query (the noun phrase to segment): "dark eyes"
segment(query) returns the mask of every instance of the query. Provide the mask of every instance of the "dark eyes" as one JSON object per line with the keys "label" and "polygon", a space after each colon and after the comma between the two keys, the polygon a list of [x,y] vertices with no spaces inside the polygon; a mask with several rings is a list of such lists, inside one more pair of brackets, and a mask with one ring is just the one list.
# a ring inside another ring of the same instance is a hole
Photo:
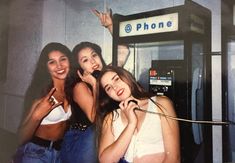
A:
{"label": "dark eyes", "polygon": [[66,57],[61,57],[60,59],[61,61],[65,61],[69,59]]}
{"label": "dark eyes", "polygon": [[56,62],[54,60],[50,60],[49,62],[48,60],[48,64],[54,64]]}
{"label": "dark eyes", "polygon": [[[116,75],[113,79],[113,83],[118,82],[120,79],[120,77]],[[110,91],[111,87],[111,85],[107,86],[106,86],[105,90],[106,92]]]}
{"label": "dark eyes", "polygon": [[117,75],[114,79],[114,81],[118,81],[120,79]]}
{"label": "dark eyes", "polygon": [[[56,62],[56,60],[52,59],[51,58],[48,62],[48,64],[55,64]],[[67,61],[69,59],[66,57],[62,57],[58,60],[63,61]]]}
{"label": "dark eyes", "polygon": [[109,91],[111,87],[109,86],[107,87],[106,88],[106,92],[108,92]]}
{"label": "dark eyes", "polygon": [[97,53],[93,53],[92,56],[93,57],[95,57],[99,55]]}
{"label": "dark eyes", "polygon": [[81,61],[84,63],[88,61],[88,60],[89,59],[85,59]]}

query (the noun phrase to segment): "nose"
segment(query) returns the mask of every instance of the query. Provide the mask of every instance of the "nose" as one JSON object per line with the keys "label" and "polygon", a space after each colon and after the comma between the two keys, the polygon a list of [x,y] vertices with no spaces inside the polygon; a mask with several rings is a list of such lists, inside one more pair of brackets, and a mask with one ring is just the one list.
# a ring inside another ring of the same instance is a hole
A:
{"label": "nose", "polygon": [[93,65],[95,63],[95,59],[93,58],[92,57],[90,61]]}
{"label": "nose", "polygon": [[56,66],[58,67],[56,68],[61,68],[61,66],[62,66],[60,62],[57,62]]}
{"label": "nose", "polygon": [[116,91],[118,87],[116,86],[118,85],[113,84],[112,86],[113,90],[115,90]]}

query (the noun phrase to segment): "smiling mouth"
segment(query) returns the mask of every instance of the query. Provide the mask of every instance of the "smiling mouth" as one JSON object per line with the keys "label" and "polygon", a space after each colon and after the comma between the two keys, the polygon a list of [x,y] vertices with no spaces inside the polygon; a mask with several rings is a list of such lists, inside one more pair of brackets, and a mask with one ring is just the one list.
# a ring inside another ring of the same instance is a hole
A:
{"label": "smiling mouth", "polygon": [[121,89],[117,91],[117,95],[120,96],[123,94],[124,90],[125,89]]}
{"label": "smiling mouth", "polygon": [[57,74],[63,74],[65,71],[65,69],[60,70],[56,71]]}

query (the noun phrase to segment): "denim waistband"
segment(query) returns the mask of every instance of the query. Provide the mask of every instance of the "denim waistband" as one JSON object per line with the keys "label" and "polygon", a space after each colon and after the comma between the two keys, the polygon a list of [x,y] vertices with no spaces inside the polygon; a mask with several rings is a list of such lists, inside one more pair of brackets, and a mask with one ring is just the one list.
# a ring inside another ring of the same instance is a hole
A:
{"label": "denim waistband", "polygon": [[34,137],[29,141],[33,143],[44,147],[53,148],[57,150],[60,150],[62,141],[62,139],[55,141],[47,140],[36,136],[32,136]]}

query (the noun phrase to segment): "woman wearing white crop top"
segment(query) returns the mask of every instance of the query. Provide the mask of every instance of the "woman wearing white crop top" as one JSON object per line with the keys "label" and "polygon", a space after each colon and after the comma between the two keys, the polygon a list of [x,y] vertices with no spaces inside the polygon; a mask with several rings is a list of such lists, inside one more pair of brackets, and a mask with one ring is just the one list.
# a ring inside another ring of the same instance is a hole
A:
{"label": "woman wearing white crop top", "polygon": [[60,145],[62,141],[63,136],[66,129],[66,122],[71,115],[71,109],[69,104],[65,96],[64,88],[65,86],[65,80],[67,76],[70,69],[70,63],[71,53],[69,49],[64,45],[59,43],[48,43],[43,49],[40,56],[30,85],[26,93],[24,107],[31,110],[26,112],[26,115],[22,121],[21,125],[19,129],[19,141],[20,145],[14,158],[13,162],[21,163],[41,163],[45,162],[50,163],[54,162],[59,163],[60,161]]}
{"label": "woman wearing white crop top", "polygon": [[180,154],[179,131],[178,122],[156,114],[151,114],[134,109],[136,108],[140,108],[147,111],[164,113],[170,116],[176,116],[174,110],[172,103],[167,97],[160,96],[156,97],[156,96],[151,97],[151,95],[145,92],[137,83],[129,72],[121,68],[109,66],[103,69],[97,81],[97,120],[99,139],[99,159],[101,163],[126,162],[142,163],[146,162],[157,163],[180,163]]}

